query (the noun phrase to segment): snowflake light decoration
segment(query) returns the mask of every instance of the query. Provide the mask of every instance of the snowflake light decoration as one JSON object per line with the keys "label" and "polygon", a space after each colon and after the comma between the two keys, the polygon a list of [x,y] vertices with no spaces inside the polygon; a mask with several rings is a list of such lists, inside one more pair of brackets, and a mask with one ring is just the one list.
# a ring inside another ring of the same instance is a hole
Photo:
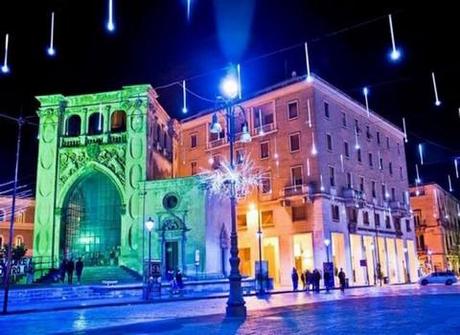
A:
{"label": "snowflake light decoration", "polygon": [[234,182],[235,186],[235,193],[237,199],[243,198],[250,193],[253,189],[262,185],[262,181],[267,178],[266,174],[261,169],[256,167],[251,159],[247,155],[237,164],[235,164],[233,170],[229,161],[225,159],[221,162],[217,168],[213,170],[203,170],[199,175],[203,183],[211,193],[220,196],[231,197],[231,183]]}

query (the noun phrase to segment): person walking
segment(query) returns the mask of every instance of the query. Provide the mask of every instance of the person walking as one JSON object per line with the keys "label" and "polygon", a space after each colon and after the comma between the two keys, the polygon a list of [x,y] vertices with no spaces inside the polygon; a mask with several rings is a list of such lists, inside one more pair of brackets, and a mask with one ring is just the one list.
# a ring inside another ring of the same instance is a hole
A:
{"label": "person walking", "polygon": [[298,287],[298,283],[299,277],[297,271],[295,267],[293,267],[291,275],[292,282],[293,286],[293,290],[296,291],[297,291]]}
{"label": "person walking", "polygon": [[342,268],[340,268],[340,271],[338,275],[340,284],[340,289],[343,293],[345,289],[346,277],[346,276]]}
{"label": "person walking", "polygon": [[65,280],[65,277],[67,269],[67,259],[65,258],[64,257],[60,265],[59,270],[59,278],[62,284]]}
{"label": "person walking", "polygon": [[329,293],[330,289],[330,282],[331,276],[329,272],[327,271],[325,271],[324,274],[324,285],[326,289],[326,293]]}
{"label": "person walking", "polygon": [[176,284],[179,291],[180,292],[182,291],[183,287],[183,277],[182,273],[180,269],[177,269],[175,277],[176,279]]}
{"label": "person walking", "polygon": [[84,267],[84,264],[81,257],[79,257],[79,258],[75,265],[75,269],[77,277],[78,284],[80,285],[81,281],[82,272]]}
{"label": "person walking", "polygon": [[75,265],[73,260],[72,258],[67,262],[66,269],[67,274],[68,278],[68,284],[72,284],[73,280],[73,273],[75,269]]}
{"label": "person walking", "polygon": [[302,290],[305,290],[306,289],[306,285],[305,274],[304,272],[301,272],[301,276],[300,276],[302,284]]}
{"label": "person walking", "polygon": [[307,269],[305,272],[306,291],[309,292],[310,290],[310,286],[312,282],[312,273]]}

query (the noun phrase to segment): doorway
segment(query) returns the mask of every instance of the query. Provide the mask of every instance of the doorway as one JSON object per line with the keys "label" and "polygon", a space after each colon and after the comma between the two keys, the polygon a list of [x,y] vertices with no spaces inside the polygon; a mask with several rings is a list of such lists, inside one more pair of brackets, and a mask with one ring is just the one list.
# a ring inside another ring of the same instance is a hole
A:
{"label": "doorway", "polygon": [[171,270],[175,272],[178,267],[179,263],[179,248],[178,241],[167,241],[169,242],[165,242],[165,260],[166,270],[169,271]]}

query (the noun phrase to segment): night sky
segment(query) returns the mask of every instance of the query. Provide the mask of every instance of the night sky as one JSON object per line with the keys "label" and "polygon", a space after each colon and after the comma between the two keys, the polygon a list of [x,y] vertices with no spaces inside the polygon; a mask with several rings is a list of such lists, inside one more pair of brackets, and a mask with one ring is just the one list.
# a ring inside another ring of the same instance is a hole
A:
{"label": "night sky", "polygon": [[[455,178],[453,159],[460,151],[458,138],[460,97],[459,90],[460,59],[458,11],[452,1],[431,2],[429,6],[421,3],[381,1],[310,1],[192,0],[191,20],[187,21],[186,0],[114,0],[116,32],[106,32],[107,0],[3,1],[0,8],[0,56],[3,63],[4,33],[10,33],[9,75],[0,74],[0,112],[11,116],[34,115],[38,106],[33,96],[59,93],[67,95],[119,89],[124,85],[149,83],[154,87],[189,78],[188,87],[196,93],[211,99],[218,95],[218,83],[229,63],[242,63],[243,96],[287,78],[295,71],[300,75],[305,73],[303,42],[309,41],[312,71],[362,102],[362,87],[366,85],[372,90],[369,97],[371,108],[397,125],[402,126],[401,118],[405,115],[410,135],[407,147],[410,180],[414,181],[414,169],[418,143],[424,143],[426,164],[420,169],[423,181],[436,180],[447,189],[447,173],[451,173],[455,190],[460,190],[460,183]],[[13,122],[0,119],[0,184],[13,178],[16,134]],[[36,129],[28,125],[25,129],[20,172],[21,178],[30,178],[35,174],[37,150]],[[158,90],[160,101],[172,116],[181,117],[181,89],[176,87]],[[387,14],[393,13],[396,40],[403,56],[400,62],[392,63],[388,57],[391,45]],[[53,9],[56,13],[55,45],[58,54],[52,59],[45,53],[49,43],[50,14]],[[198,99],[190,98],[189,115],[211,105]],[[431,76],[433,70],[436,74],[441,107],[435,107]]]}

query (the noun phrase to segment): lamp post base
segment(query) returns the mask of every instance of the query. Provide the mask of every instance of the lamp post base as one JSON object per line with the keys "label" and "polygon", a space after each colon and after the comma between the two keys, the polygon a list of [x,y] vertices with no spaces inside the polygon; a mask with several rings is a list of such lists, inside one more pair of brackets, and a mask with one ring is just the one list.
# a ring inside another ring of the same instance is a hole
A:
{"label": "lamp post base", "polygon": [[241,318],[245,318],[247,314],[247,310],[244,299],[242,294],[241,281],[241,276],[237,275],[233,277],[231,275],[229,278],[230,284],[230,288],[229,297],[227,301],[226,316],[228,317]]}
{"label": "lamp post base", "polygon": [[247,309],[244,302],[241,304],[228,304],[226,308],[226,317],[237,318],[246,318],[247,314]]}

